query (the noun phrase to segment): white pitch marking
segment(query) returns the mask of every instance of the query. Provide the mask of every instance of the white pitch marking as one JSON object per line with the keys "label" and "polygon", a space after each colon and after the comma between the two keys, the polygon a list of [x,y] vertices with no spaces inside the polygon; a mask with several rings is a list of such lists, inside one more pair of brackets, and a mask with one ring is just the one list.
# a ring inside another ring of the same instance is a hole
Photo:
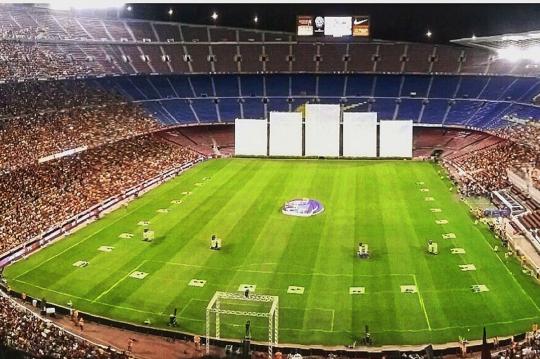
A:
{"label": "white pitch marking", "polygon": [[287,292],[289,294],[304,294],[304,287],[293,286],[289,286]]}
{"label": "white pitch marking", "polygon": [[143,279],[148,275],[148,273],[139,271],[133,271],[129,276],[129,277],[142,280]]}
{"label": "white pitch marking", "polygon": [[97,301],[102,297],[108,293],[124,280],[129,277],[131,273],[138,270],[142,265],[146,263],[146,260],[145,260],[138,265],[138,266],[121,278],[111,286],[111,287],[104,291],[95,298],[92,302],[96,302]]}
{"label": "white pitch marking", "polygon": [[474,293],[486,292],[490,290],[484,285],[472,285],[471,288]]}
{"label": "white pitch marking", "polygon": [[350,287],[349,290],[349,294],[354,295],[365,294],[365,287]]}
{"label": "white pitch marking", "polygon": [[192,279],[189,283],[188,285],[190,286],[197,287],[204,287],[206,283],[206,280]]}
{"label": "white pitch marking", "polygon": [[463,271],[475,271],[476,269],[475,265],[473,264],[462,264],[464,265],[459,265],[460,270]]}
{"label": "white pitch marking", "polygon": [[402,293],[417,293],[417,286],[415,285],[401,285],[400,288]]}

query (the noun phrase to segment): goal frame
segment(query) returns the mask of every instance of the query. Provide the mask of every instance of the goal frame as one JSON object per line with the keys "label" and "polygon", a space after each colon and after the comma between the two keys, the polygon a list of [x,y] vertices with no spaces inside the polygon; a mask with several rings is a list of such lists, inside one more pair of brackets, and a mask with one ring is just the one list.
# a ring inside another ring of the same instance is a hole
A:
{"label": "goal frame", "polygon": [[[210,354],[211,325],[212,313],[215,313],[215,339],[221,339],[220,332],[221,314],[264,318],[268,318],[268,352],[269,358],[273,358],[273,348],[278,345],[279,317],[279,296],[252,294],[246,296],[242,293],[223,292],[217,291],[208,304],[206,310],[206,353]],[[221,309],[221,299],[233,300],[241,302],[271,303],[270,311],[266,312],[260,312],[248,311],[225,309]]]}

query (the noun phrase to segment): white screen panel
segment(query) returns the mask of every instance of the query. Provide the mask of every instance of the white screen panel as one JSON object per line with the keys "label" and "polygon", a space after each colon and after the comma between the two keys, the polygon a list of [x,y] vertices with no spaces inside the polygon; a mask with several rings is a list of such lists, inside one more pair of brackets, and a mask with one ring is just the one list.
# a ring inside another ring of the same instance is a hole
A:
{"label": "white screen panel", "polygon": [[343,112],[343,156],[348,157],[377,157],[377,113],[373,112],[364,112],[360,113],[348,112]]}
{"label": "white screen panel", "polygon": [[235,154],[238,155],[267,156],[267,120],[243,119],[235,119]]}
{"label": "white screen panel", "polygon": [[380,157],[412,157],[413,139],[413,125],[412,121],[380,121]]}
{"label": "white screen panel", "polygon": [[302,156],[302,114],[299,112],[270,112],[270,129],[269,152],[270,156]]}
{"label": "white screen panel", "polygon": [[305,107],[306,116],[305,127],[305,156],[339,156],[339,131],[340,109],[340,105],[325,105],[307,104]]}

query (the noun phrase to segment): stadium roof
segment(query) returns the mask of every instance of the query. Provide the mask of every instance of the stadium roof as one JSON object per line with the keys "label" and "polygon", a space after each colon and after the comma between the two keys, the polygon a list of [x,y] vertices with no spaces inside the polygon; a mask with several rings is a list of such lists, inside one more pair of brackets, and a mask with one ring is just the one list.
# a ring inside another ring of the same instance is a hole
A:
{"label": "stadium roof", "polygon": [[540,61],[540,30],[518,33],[514,33],[492,36],[464,38],[450,41],[453,43],[461,45],[481,48],[496,52],[500,57],[515,60],[525,59],[535,61],[535,62]]}

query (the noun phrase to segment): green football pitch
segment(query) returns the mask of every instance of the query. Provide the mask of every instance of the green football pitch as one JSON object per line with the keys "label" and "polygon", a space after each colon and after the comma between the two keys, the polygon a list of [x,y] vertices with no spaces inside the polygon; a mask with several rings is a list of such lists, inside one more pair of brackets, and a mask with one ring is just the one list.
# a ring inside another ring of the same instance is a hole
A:
{"label": "green football pitch", "polygon": [[[497,243],[486,227],[474,223],[465,204],[461,202],[437,165],[425,162],[394,161],[270,160],[236,159],[211,160],[200,164],[143,196],[51,246],[7,268],[4,274],[12,288],[63,305],[70,301],[79,310],[141,325],[148,318],[154,327],[167,327],[169,314],[178,309],[178,330],[201,334],[205,333],[205,308],[216,291],[237,292],[242,284],[255,285],[255,293],[279,296],[280,343],[347,345],[362,337],[367,324],[376,345],[436,343],[455,341],[461,336],[471,339],[480,339],[484,325],[489,336],[509,335],[527,330],[540,319],[540,289],[532,278],[522,273],[518,262],[492,250]],[[324,213],[308,218],[285,216],[280,209],[287,200],[305,197],[316,199],[325,206]],[[246,319],[222,315],[221,337],[241,339]],[[254,339],[264,341],[267,337],[268,319],[252,319]],[[142,241],[143,221],[149,221],[156,238],[151,243]],[[356,250],[359,242],[368,243],[370,259],[357,259]],[[215,233],[223,240],[221,252],[210,250],[210,236]],[[230,308],[241,310],[264,310],[248,303],[230,304]],[[439,255],[427,254],[428,239],[438,243]],[[304,288],[303,294],[287,292],[290,285]],[[350,287],[363,287],[363,294],[350,294]],[[188,285],[194,279],[205,281],[202,287]],[[477,284],[488,291],[476,293],[470,288]],[[474,270],[463,271],[460,265],[474,264]],[[73,266],[77,261],[88,261],[86,268]],[[413,293],[402,292],[402,286],[413,286]],[[133,272],[141,272],[144,279],[132,277]]]}

